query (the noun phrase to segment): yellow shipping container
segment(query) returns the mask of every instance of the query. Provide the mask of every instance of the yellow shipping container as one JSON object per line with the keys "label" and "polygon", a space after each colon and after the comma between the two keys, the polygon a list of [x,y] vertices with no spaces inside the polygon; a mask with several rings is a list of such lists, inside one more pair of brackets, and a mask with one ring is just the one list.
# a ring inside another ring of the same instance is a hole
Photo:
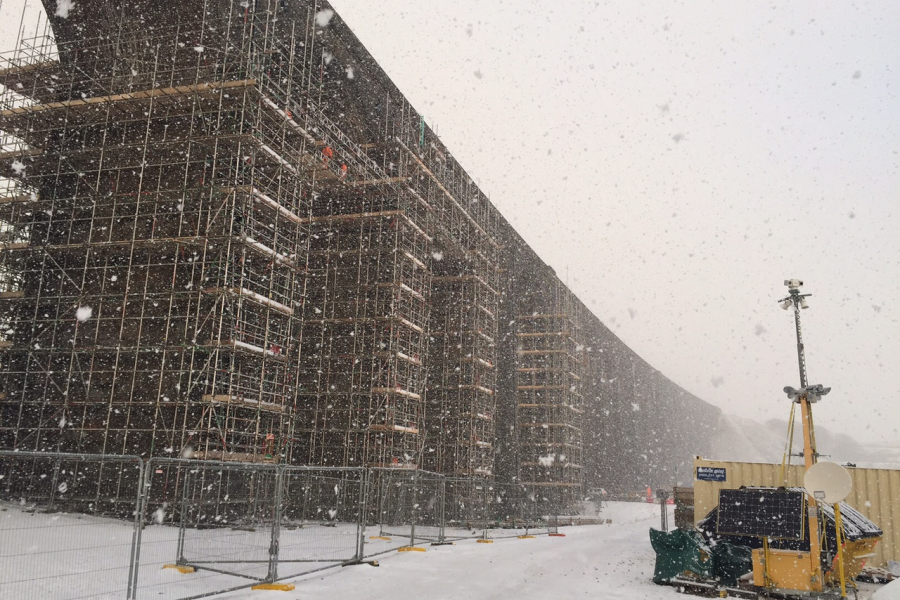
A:
{"label": "yellow shipping container", "polygon": [[[889,560],[900,561],[900,470],[890,469],[874,469],[847,467],[853,481],[853,488],[845,502],[882,528],[884,535],[881,542],[876,545],[873,556],[865,563],[870,566],[885,567]],[[751,463],[706,460],[701,457],[694,457],[694,523],[707,515],[718,504],[718,493],[720,489],[734,489],[744,486],[780,486],[786,483],[779,479],[781,464]],[[802,487],[804,465],[793,465],[787,468],[786,486],[791,487]],[[698,468],[708,469],[706,479],[724,479],[724,481],[697,480]]]}

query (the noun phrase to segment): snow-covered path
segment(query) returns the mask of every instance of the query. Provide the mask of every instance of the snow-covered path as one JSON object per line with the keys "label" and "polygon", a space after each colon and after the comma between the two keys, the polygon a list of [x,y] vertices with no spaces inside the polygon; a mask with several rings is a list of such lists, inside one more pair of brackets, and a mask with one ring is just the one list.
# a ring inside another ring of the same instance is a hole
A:
{"label": "snow-covered path", "polygon": [[659,599],[680,597],[673,588],[657,586],[650,581],[654,565],[654,554],[649,542],[648,529],[659,526],[659,506],[634,503],[613,503],[603,509],[601,517],[612,519],[613,524],[561,528],[567,537],[538,536],[534,539],[502,539],[490,544],[479,544],[472,540],[457,542],[454,546],[428,547],[426,552],[389,553],[379,558],[379,568],[364,565],[331,570],[295,580],[296,589],[291,592],[241,592],[222,596],[232,599],[272,600],[304,598],[419,600],[464,599],[491,600],[534,600],[552,598]]}

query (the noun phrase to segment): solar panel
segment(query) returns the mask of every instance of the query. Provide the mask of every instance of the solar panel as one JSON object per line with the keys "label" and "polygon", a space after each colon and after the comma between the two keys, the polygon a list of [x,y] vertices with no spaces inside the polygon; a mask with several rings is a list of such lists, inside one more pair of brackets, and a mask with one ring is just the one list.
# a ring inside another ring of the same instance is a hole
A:
{"label": "solar panel", "polygon": [[733,490],[719,490],[719,502],[717,514],[717,532],[721,534],[763,537],[779,539],[802,540],[804,536],[804,516],[805,500],[803,492],[777,489],[746,488]]}

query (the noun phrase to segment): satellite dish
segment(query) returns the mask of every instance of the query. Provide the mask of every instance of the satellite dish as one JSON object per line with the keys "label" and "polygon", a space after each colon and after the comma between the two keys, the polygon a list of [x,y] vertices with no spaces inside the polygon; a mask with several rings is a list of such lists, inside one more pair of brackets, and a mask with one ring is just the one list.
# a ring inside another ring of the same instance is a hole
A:
{"label": "satellite dish", "polygon": [[831,462],[819,462],[808,469],[804,476],[804,485],[806,492],[818,500],[822,500],[828,504],[833,504],[843,501],[849,494],[852,488],[852,479],[848,471],[838,464]]}

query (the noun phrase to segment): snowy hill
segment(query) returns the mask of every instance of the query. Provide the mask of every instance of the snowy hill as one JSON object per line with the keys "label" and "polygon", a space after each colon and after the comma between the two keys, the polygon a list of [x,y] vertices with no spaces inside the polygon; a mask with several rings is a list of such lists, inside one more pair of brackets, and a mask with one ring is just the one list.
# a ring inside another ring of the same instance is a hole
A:
{"label": "snowy hill", "polygon": [[[711,441],[711,450],[710,459],[755,462],[780,463],[784,452],[787,432],[787,419],[771,419],[763,423],[750,419],[723,414],[716,434]],[[826,460],[841,463],[851,462],[860,467],[885,468],[900,468],[900,446],[864,447],[847,434],[834,432],[822,426],[816,426],[817,448]],[[802,435],[799,419],[795,423],[794,444],[794,453],[802,451]]]}

